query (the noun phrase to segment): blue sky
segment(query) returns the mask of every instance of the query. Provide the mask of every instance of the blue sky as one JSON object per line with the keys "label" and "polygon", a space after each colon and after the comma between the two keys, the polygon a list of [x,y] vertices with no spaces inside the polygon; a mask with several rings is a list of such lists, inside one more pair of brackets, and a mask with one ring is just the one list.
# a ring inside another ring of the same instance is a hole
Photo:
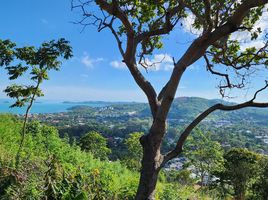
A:
{"label": "blue sky", "polygon": [[[80,17],[77,11],[71,11],[70,0],[3,0],[0,9],[1,39],[10,39],[18,44],[18,46],[31,45],[39,46],[42,42],[63,37],[70,41],[73,48],[73,52],[74,56],[71,60],[63,62],[62,68],[60,72],[54,72],[50,73],[50,80],[44,83],[42,87],[45,93],[44,99],[51,100],[71,100],[75,101],[92,100],[119,101],[146,101],[145,97],[134,81],[129,72],[122,65],[121,58],[114,39],[108,30],[98,33],[95,27],[89,26],[81,33],[82,26],[71,23]],[[144,71],[145,76],[151,81],[158,92],[161,87],[168,79],[171,72],[171,57],[178,59],[193,39],[193,37],[186,28],[189,27],[189,22],[184,29],[178,28],[164,40],[166,46],[149,59],[156,62],[161,56],[166,55],[163,63],[147,73]],[[188,69],[183,77],[176,96],[196,96],[208,98],[221,98],[216,87],[218,82],[217,78],[209,74],[205,69],[204,63],[200,60]],[[241,92],[234,92],[234,96],[239,97],[233,100],[242,101],[250,96],[250,90]],[[1,91],[10,83],[2,69],[0,83],[0,87]],[[261,78],[257,78],[251,88],[262,85]],[[266,99],[268,95],[264,94],[260,97],[260,100]],[[0,91],[0,98],[5,98],[5,94]],[[16,82],[20,83],[20,79]]]}

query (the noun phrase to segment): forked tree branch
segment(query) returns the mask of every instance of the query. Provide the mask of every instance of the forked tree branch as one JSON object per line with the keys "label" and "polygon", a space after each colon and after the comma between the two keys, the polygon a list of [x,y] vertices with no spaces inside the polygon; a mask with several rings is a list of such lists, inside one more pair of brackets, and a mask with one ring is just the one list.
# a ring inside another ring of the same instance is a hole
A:
{"label": "forked tree branch", "polygon": [[[221,46],[217,45],[217,48],[221,48],[222,52],[219,56],[215,53],[206,50],[206,54],[213,57],[217,62],[222,64],[228,66],[232,67],[235,70],[249,69],[253,66],[261,65],[265,64],[268,57],[267,53],[268,51],[268,42],[267,40],[262,47],[256,52],[242,52],[239,56],[235,57],[229,56],[227,51],[225,50],[229,47],[225,43],[224,46]],[[267,39],[267,33],[265,37]],[[241,60],[243,61],[241,64]],[[247,59],[244,61],[242,60]],[[258,60],[258,62],[255,61]]]}
{"label": "forked tree branch", "polygon": [[241,82],[236,84],[232,83],[229,76],[230,76],[229,74],[220,72],[213,69],[213,65],[210,62],[208,58],[205,53],[204,57],[207,67],[207,69],[210,73],[224,78],[225,79],[225,83],[223,84],[220,83],[219,88],[220,91],[219,91],[222,97],[228,97],[225,94],[225,89],[230,88],[228,89],[236,88],[240,89],[244,87],[245,87],[244,80],[245,82],[245,77],[247,74],[242,75],[237,72],[235,73],[238,75],[242,76],[241,78]]}
{"label": "forked tree branch", "polygon": [[125,55],[125,53],[122,46],[122,41],[120,39],[118,34],[115,30],[113,26],[113,21],[114,23],[115,18],[113,15],[112,18],[110,22],[110,23],[104,25],[106,26],[110,29],[116,40],[118,45],[118,47],[122,57],[126,56]]}
{"label": "forked tree branch", "polygon": [[207,70],[213,74],[216,75],[221,76],[225,78],[227,84],[226,86],[230,88],[231,88],[231,82],[229,78],[229,75],[228,74],[219,72],[214,70],[213,67],[213,66],[210,62],[207,56],[206,55],[202,56],[204,57],[207,67]]}
{"label": "forked tree branch", "polygon": [[154,36],[158,36],[168,34],[176,25],[180,19],[178,16],[172,23],[171,19],[179,13],[185,8],[185,5],[183,4],[183,0],[179,0],[179,5],[171,9],[167,10],[166,11],[163,17],[165,18],[165,21],[163,27],[143,32],[136,36],[136,42],[138,43],[147,38],[153,37]]}
{"label": "forked tree branch", "polygon": [[[252,8],[265,5],[268,1],[268,0],[243,0],[236,10],[228,19],[224,19],[222,24],[214,29],[210,29],[214,25],[210,23],[211,18],[210,1],[204,0],[203,1],[205,5],[205,19],[209,27],[203,27],[208,28],[208,32],[204,33],[192,43],[185,53],[177,63],[176,63],[170,78],[160,94],[158,100],[156,92],[151,84],[143,75],[138,68],[136,58],[136,53],[138,44],[145,39],[167,33],[172,30],[178,21],[180,15],[180,11],[187,7],[187,6],[184,0],[179,0],[177,6],[170,10],[166,9],[166,14],[159,18],[165,20],[163,26],[158,29],[153,29],[139,34],[135,32],[134,27],[127,13],[122,10],[117,0],[113,0],[109,1],[105,0],[95,0],[94,2],[104,11],[106,11],[110,16],[114,16],[123,24],[127,39],[123,59],[139,87],[141,88],[146,95],[150,105],[151,111],[156,124],[158,120],[162,123],[165,121],[181,78],[186,68],[203,56],[210,45],[212,45],[219,40],[238,30],[241,25],[243,20],[249,13]],[[121,45],[119,38],[115,35],[118,44]],[[123,53],[122,48],[119,52]],[[89,3],[94,1],[88,0]],[[154,123],[152,127],[154,129]]]}
{"label": "forked tree branch", "polygon": [[163,159],[164,159],[162,165],[163,166],[170,160],[178,156],[183,150],[183,146],[186,140],[194,128],[204,119],[210,114],[215,111],[217,110],[228,111],[232,111],[244,108],[249,107],[263,108],[268,107],[268,103],[260,103],[254,102],[257,97],[258,94],[264,90],[268,88],[268,81],[266,81],[266,85],[262,88],[256,91],[252,99],[246,102],[240,104],[232,105],[224,105],[220,103],[212,106],[199,115],[195,120],[187,126],[180,136],[179,140],[178,140],[175,148],[171,151],[166,154]]}
{"label": "forked tree branch", "polygon": [[143,91],[146,95],[150,106],[152,116],[155,118],[157,112],[158,106],[157,99],[157,95],[153,87],[149,81],[145,79],[145,78],[140,71],[137,66],[136,63],[126,63],[126,64],[134,79],[138,85]]}
{"label": "forked tree branch", "polygon": [[182,57],[176,64],[174,68],[170,78],[165,87],[162,101],[161,105],[158,110],[156,118],[162,121],[166,118],[175,95],[178,86],[181,78],[186,68],[187,68],[196,61],[202,57],[205,53],[208,47],[213,44],[217,41],[221,39],[238,30],[241,25],[244,18],[249,13],[251,9],[260,6],[262,6],[268,3],[268,0],[245,0],[239,6],[232,16],[230,16],[222,26],[220,26],[210,33],[202,35],[193,42]]}
{"label": "forked tree branch", "polygon": [[[135,35],[132,24],[129,19],[126,13],[124,13],[118,5],[116,0],[114,0],[110,3],[104,0],[96,0],[96,4],[98,4],[102,10],[104,10],[110,15],[115,17],[120,20],[124,27],[125,27],[127,35],[127,40],[126,49],[124,52],[122,48],[120,49],[121,55],[123,52],[123,61],[126,64],[134,79],[138,85],[143,91],[146,94],[151,110],[152,115],[154,118],[157,110],[157,96],[155,91],[153,87],[149,81],[144,77],[138,68],[136,62],[135,55],[137,47],[137,43],[135,40]],[[109,27],[116,38],[117,42],[120,47],[122,47],[121,42],[117,34],[111,25],[110,27]]]}
{"label": "forked tree branch", "polygon": [[114,0],[110,3],[104,0],[95,0],[96,4],[99,5],[102,10],[104,10],[111,15],[117,17],[123,24],[126,29],[126,30],[128,34],[133,34],[134,36],[134,31],[132,25],[127,16],[120,8],[118,5],[116,0]]}

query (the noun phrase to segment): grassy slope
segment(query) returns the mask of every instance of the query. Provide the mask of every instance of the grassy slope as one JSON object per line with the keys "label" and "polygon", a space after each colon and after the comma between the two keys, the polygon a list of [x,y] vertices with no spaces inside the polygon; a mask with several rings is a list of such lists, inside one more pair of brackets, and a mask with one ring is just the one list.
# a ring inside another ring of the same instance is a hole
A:
{"label": "grassy slope", "polygon": [[[102,178],[106,178],[106,186],[109,191],[114,194],[119,193],[127,188],[134,190],[137,184],[138,178],[138,174],[127,169],[118,162],[101,161],[93,158],[91,154],[83,152],[75,145],[69,145],[67,141],[59,138],[55,128],[46,126],[37,123],[32,127],[30,127],[31,133],[28,133],[23,150],[22,157],[23,162],[22,167],[29,166],[34,166],[36,171],[32,171],[32,174],[41,174],[43,177],[48,168],[44,163],[49,160],[52,156],[58,159],[57,161],[65,172],[70,175],[75,174],[78,169],[81,169],[85,174],[89,174],[94,170],[98,170],[100,173]],[[0,115],[0,166],[13,166],[13,165],[18,147],[20,137],[19,133],[21,124],[15,118],[8,115]]]}

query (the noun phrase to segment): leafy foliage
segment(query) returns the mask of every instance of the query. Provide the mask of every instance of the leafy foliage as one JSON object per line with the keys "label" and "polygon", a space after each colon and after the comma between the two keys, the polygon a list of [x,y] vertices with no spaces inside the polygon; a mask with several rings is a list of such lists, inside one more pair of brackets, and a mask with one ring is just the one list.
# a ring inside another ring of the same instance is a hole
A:
{"label": "leafy foliage", "polygon": [[0,40],[0,66],[5,66],[9,65],[9,64],[14,58],[14,53],[13,48],[17,45],[9,40]]}
{"label": "leafy foliage", "polygon": [[252,199],[254,198],[255,199],[266,200],[268,196],[268,189],[267,191],[268,185],[268,157],[266,156],[260,160],[258,164],[259,164],[260,169],[258,173],[258,176],[255,183],[254,183],[252,187],[253,193],[254,194],[252,198]]}
{"label": "leafy foliage", "polygon": [[25,103],[29,103],[33,98],[43,96],[43,94],[39,87],[42,82],[49,79],[48,75],[48,71],[53,70],[59,70],[62,62],[58,59],[61,57],[65,59],[69,59],[72,55],[72,49],[69,44],[69,42],[62,38],[57,41],[53,40],[48,42],[44,42],[38,49],[32,46],[17,48],[15,44],[7,40],[5,41],[0,41],[1,51],[2,61],[1,66],[5,65],[8,72],[9,78],[10,80],[14,80],[20,77],[29,70],[30,78],[36,85],[20,85],[14,84],[6,88],[5,91],[9,97],[16,99],[16,102],[10,107],[20,107],[25,106]]}
{"label": "leafy foliage", "polygon": [[86,134],[80,139],[79,144],[82,150],[89,152],[93,155],[94,155],[94,157],[102,159],[102,160],[107,159],[107,157],[111,152],[111,151],[107,146],[107,139],[105,138],[100,134],[94,131],[92,131]]}
{"label": "leafy foliage", "polygon": [[[245,149],[234,148],[227,152],[224,156],[225,161],[224,164],[224,170],[215,174],[219,179],[220,182],[223,187],[230,185],[232,186],[234,192],[233,194],[237,199],[241,200],[245,199],[247,189],[251,186],[253,180],[256,178],[258,170],[258,161],[260,160],[260,156],[253,152],[251,152]],[[231,192],[230,189],[229,192]]]}
{"label": "leafy foliage", "polygon": [[[72,49],[69,44],[69,42],[62,38],[57,41],[53,40],[49,42],[44,42],[41,47],[37,49],[32,46],[29,47],[15,48],[15,44],[8,41],[1,42],[1,47],[4,54],[3,61],[3,65],[5,64],[8,71],[10,81],[16,79],[21,76],[30,68],[30,80],[34,82],[34,85],[13,84],[7,87],[4,91],[10,97],[16,99],[15,103],[10,107],[24,107],[28,102],[27,108],[25,114],[24,121],[21,133],[22,135],[19,149],[17,153],[16,160],[16,166],[20,165],[20,154],[23,147],[26,131],[26,127],[28,119],[28,115],[33,104],[37,97],[44,96],[40,88],[40,84],[45,80],[49,80],[48,73],[51,70],[59,70],[61,63],[59,60],[61,56],[65,59],[69,59],[72,55]],[[10,65],[12,61],[14,61],[14,65]]]}
{"label": "leafy foliage", "polygon": [[92,154],[80,150],[80,146],[71,145],[64,139],[60,139],[55,128],[41,124],[37,122],[31,122],[27,129],[27,136],[25,140],[25,145],[21,154],[21,165],[16,170],[15,165],[15,159],[16,153],[19,147],[21,122],[11,116],[5,115],[1,115],[0,120],[0,165],[1,175],[0,179],[1,191],[0,189],[1,199],[29,199],[44,199],[42,198],[57,199],[123,199],[119,197],[122,196],[126,199],[131,199],[135,193],[138,179],[138,175],[134,172],[128,170],[118,162],[101,161],[93,158]]}
{"label": "leafy foliage", "polygon": [[140,140],[141,136],[145,133],[139,132],[135,132],[128,135],[130,136],[125,140],[125,144],[127,147],[128,152],[123,160],[123,163],[131,169],[139,171],[141,166],[142,152],[142,148],[140,144]]}
{"label": "leafy foliage", "polygon": [[[189,159],[190,164],[194,166],[195,167],[195,171],[197,175],[201,180],[201,184],[202,186],[208,184],[210,184],[212,177],[213,179],[212,174],[214,171],[218,171],[222,169],[223,161],[223,150],[220,144],[217,142],[211,140],[211,133],[203,133],[199,130],[195,130],[193,134],[189,137],[187,142],[185,146],[186,152],[185,156]],[[204,180],[205,178],[206,176],[208,180]]]}

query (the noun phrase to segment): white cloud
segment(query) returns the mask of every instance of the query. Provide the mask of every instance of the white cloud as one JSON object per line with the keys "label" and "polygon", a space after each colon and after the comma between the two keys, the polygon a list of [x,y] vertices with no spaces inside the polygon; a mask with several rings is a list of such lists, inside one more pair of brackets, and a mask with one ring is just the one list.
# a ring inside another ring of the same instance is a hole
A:
{"label": "white cloud", "polygon": [[[263,32],[260,35],[258,40],[255,40],[251,41],[251,34],[247,31],[238,31],[234,33],[231,35],[231,39],[240,41],[241,46],[240,44],[241,48],[242,51],[249,47],[254,47],[259,48],[263,47],[265,43],[264,38],[266,33],[265,30],[268,30],[268,11],[267,13],[268,6],[266,6],[263,10],[263,14],[259,21],[258,21],[253,29],[255,32],[259,26]],[[190,12],[189,12],[187,17],[182,19],[182,27],[184,31],[184,32],[193,34],[194,35],[201,35],[203,30],[199,30],[193,27],[194,19],[195,21],[195,16]]]}
{"label": "white cloud", "polygon": [[187,68],[191,71],[195,71],[196,72],[200,70],[200,66],[196,65],[191,65]]}
{"label": "white cloud", "polygon": [[147,63],[151,66],[148,70],[155,71],[163,70],[167,71],[172,70],[174,66],[172,57],[170,55],[166,54],[155,54],[152,59],[147,59]]}
{"label": "white cloud", "polygon": [[[172,57],[168,54],[156,54],[150,58],[146,58],[146,64],[148,67],[147,71],[169,71],[173,69],[174,65],[173,66],[173,61]],[[117,69],[126,69],[126,66],[122,61],[116,60],[112,61],[110,63],[111,66]],[[140,65],[137,66],[141,69],[143,69],[144,68]]]}
{"label": "white cloud", "polygon": [[188,13],[187,17],[182,19],[182,25],[184,32],[189,33],[191,33],[195,35],[200,35],[202,32],[201,28],[200,30],[193,27],[193,24],[195,20],[195,16],[191,13]]}
{"label": "white cloud", "polygon": [[125,69],[128,67],[125,65],[126,64],[121,61],[115,60],[113,61],[111,61],[110,64],[111,66],[117,69]]}
{"label": "white cloud", "polygon": [[257,28],[261,28],[262,32],[257,40],[255,40],[251,41],[251,34],[247,31],[240,31],[236,32],[231,35],[231,39],[239,41],[241,45],[241,49],[242,51],[246,49],[246,48],[253,47],[260,48],[264,46],[265,42],[264,38],[267,30],[268,28],[268,14],[267,10],[268,6],[266,6],[263,10],[263,14],[259,20],[258,20],[253,28],[253,32],[257,30]]}
{"label": "white cloud", "polygon": [[90,56],[87,55],[83,57],[82,56],[81,62],[88,67],[93,67],[93,60],[88,57]]}
{"label": "white cloud", "polygon": [[90,56],[86,53],[85,52],[83,57],[81,57],[81,62],[88,68],[92,69],[94,66],[96,64],[104,60],[103,58],[96,58],[96,59],[89,57]]}

